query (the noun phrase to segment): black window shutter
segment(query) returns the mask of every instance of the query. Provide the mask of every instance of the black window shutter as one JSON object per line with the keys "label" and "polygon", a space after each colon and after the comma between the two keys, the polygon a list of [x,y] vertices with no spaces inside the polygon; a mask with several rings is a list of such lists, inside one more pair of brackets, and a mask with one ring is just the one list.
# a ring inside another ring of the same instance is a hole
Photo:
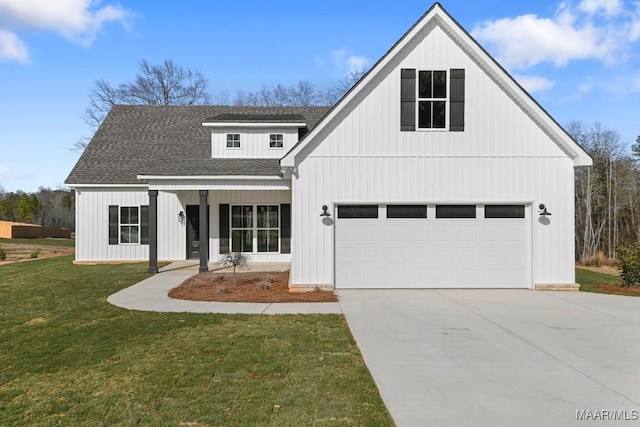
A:
{"label": "black window shutter", "polygon": [[149,205],[142,205],[140,208],[140,244],[149,244]]}
{"label": "black window shutter", "polygon": [[119,210],[117,205],[109,205],[109,216],[108,220],[109,222],[108,226],[109,234],[109,245],[116,245],[119,243],[118,234],[119,236],[118,229],[118,212]]}
{"label": "black window shutter", "polygon": [[219,254],[226,254],[230,252],[230,216],[229,218],[230,204],[219,204]]}
{"label": "black window shutter", "polygon": [[281,253],[285,253],[287,254],[291,253],[291,204],[280,204],[281,224],[281,228],[280,232],[281,238]]}
{"label": "black window shutter", "polygon": [[465,69],[450,69],[450,118],[449,131],[464,131],[464,122],[465,86]]}
{"label": "black window shutter", "polygon": [[415,131],[416,125],[416,69],[401,69],[401,100],[400,115],[401,131]]}

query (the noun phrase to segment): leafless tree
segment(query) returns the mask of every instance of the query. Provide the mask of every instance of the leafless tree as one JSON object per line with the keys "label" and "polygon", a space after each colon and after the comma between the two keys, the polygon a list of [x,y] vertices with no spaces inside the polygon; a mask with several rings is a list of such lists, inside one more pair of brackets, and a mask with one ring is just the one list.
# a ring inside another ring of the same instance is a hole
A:
{"label": "leafless tree", "polygon": [[[142,105],[185,105],[206,104],[210,103],[211,98],[208,92],[208,81],[200,71],[182,67],[169,60],[165,60],[160,64],[155,65],[143,60],[140,64],[140,68],[133,81],[115,86],[103,79],[98,79],[89,95],[89,103],[82,118],[93,130],[98,128],[111,108],[117,104]],[[74,151],[83,151],[88,143],[88,138],[81,138],[70,148]]]}

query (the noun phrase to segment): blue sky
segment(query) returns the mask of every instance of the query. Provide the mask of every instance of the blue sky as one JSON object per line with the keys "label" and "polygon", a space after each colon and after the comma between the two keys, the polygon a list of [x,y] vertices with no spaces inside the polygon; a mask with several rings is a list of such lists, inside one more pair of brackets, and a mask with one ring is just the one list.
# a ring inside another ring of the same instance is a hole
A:
{"label": "blue sky", "polygon": [[[373,65],[433,3],[426,1],[352,0],[311,2],[289,1],[212,1],[170,2],[139,0],[29,0],[0,0],[0,185],[7,191],[36,191],[39,186],[60,187],[80,154],[68,150],[80,137],[93,133],[81,118],[96,79],[104,79],[116,85],[134,77],[143,58],[154,64],[168,58],[183,66],[200,70],[209,80],[211,93],[219,99],[232,99],[237,90],[256,90],[265,84],[289,84],[308,79],[319,89],[326,89],[345,76],[349,70]],[[576,119],[592,125],[596,120],[620,133],[622,141],[629,146],[640,132],[640,2],[627,0],[517,1],[491,0],[442,0],[443,7],[488,50],[562,125]]]}

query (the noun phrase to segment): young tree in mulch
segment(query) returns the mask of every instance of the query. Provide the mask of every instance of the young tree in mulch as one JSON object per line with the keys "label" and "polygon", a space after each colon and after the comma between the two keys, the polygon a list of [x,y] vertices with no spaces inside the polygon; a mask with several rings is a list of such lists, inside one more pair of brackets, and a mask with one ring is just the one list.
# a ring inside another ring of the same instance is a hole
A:
{"label": "young tree in mulch", "polygon": [[216,264],[222,267],[222,268],[233,267],[234,287],[236,284],[236,269],[248,267],[250,259],[248,255],[238,252],[231,252],[224,255]]}

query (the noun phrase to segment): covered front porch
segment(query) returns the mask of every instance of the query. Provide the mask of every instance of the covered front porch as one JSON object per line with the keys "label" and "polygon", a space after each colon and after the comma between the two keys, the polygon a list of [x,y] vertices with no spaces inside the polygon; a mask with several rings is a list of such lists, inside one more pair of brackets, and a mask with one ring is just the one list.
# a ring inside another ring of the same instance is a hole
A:
{"label": "covered front porch", "polygon": [[253,263],[272,263],[279,264],[291,262],[291,200],[290,181],[280,177],[236,177],[232,179],[221,177],[202,179],[179,177],[156,177],[140,176],[149,183],[149,273],[158,273],[158,260],[198,262],[200,272],[208,271],[223,255],[232,252],[242,252],[248,255]]}

